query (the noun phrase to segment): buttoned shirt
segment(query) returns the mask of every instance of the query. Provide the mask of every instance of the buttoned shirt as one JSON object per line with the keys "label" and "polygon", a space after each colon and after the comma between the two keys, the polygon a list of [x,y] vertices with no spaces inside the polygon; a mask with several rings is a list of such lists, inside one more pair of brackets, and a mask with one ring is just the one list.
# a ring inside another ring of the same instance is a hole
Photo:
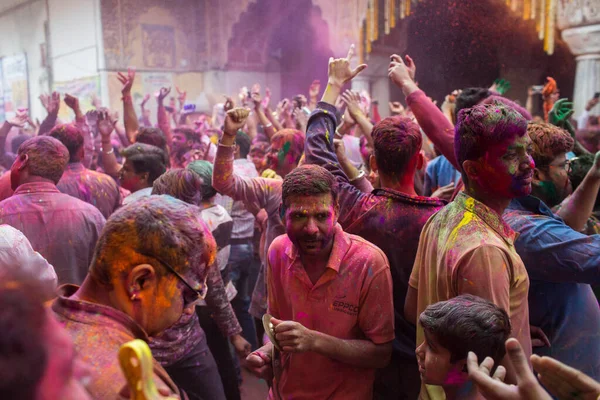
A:
{"label": "buttoned shirt", "polygon": [[[514,248],[514,242],[517,235],[502,219],[497,213],[482,203],[461,191],[454,201],[430,218],[422,232],[412,273],[409,282],[410,286],[418,290],[417,316],[421,314],[429,305],[455,297],[461,294],[472,294],[489,300],[506,311],[511,319],[512,334],[521,344],[528,360],[532,350],[529,323],[528,295],[529,279],[524,264]],[[417,346],[424,341],[423,328],[417,323]]]}
{"label": "buttoned shirt", "polygon": [[[269,313],[278,319],[297,321],[307,328],[341,339],[369,340],[376,344],[390,343],[394,338],[394,320],[392,294],[392,282],[387,258],[379,248],[356,235],[345,233],[339,224],[335,228],[334,243],[326,265],[326,270],[316,283],[312,283],[303,266],[297,249],[286,235],[279,236],[271,245],[268,256],[268,301]],[[294,399],[371,399],[375,369],[357,367],[335,360],[314,352],[298,353],[281,353],[282,374],[275,379],[269,398]]]}
{"label": "buttoned shirt", "polygon": [[12,196],[0,203],[0,223],[10,225],[19,230],[29,239],[34,250],[38,251],[46,260],[53,265],[58,276],[59,283],[73,283],[80,284],[86,276],[92,259],[96,242],[105,224],[105,219],[97,208],[81,200],[60,192],[53,183],[45,182],[33,182],[20,185]]}
{"label": "buttoned shirt", "polygon": [[[119,393],[127,384],[119,363],[118,354],[120,347],[126,343],[135,339],[148,340],[146,332],[132,319],[126,314],[114,308],[99,304],[69,298],[79,289],[73,285],[64,285],[59,290],[59,297],[53,302],[51,307],[59,322],[63,323],[65,328],[71,336],[77,355],[88,367],[91,379],[86,388],[93,399],[117,399]],[[167,373],[153,357],[153,378],[156,383],[160,381],[174,394],[180,395],[178,389]]]}
{"label": "buttoned shirt", "polygon": [[68,164],[57,186],[61,192],[77,198],[98,208],[104,217],[107,218],[120,206],[120,193],[116,182],[108,175],[85,168],[82,163],[77,162]]}

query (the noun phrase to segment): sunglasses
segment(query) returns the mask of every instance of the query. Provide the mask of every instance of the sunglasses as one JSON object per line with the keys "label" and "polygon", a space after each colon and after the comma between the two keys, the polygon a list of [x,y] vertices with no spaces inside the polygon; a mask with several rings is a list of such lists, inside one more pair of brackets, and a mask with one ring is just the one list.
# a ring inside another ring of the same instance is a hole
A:
{"label": "sunglasses", "polygon": [[192,285],[185,280],[182,275],[177,272],[172,266],[160,258],[156,256],[138,252],[140,254],[146,257],[154,259],[158,261],[163,265],[181,281],[189,290],[184,290],[184,305],[188,305],[197,301],[205,299],[208,289],[206,284],[207,276],[200,290],[195,289]]}

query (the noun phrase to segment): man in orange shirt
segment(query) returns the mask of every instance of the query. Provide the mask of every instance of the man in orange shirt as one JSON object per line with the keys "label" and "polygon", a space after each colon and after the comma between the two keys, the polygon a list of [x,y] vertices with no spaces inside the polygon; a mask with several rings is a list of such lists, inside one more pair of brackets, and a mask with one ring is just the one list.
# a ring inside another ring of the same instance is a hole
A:
{"label": "man in orange shirt", "polygon": [[320,166],[304,165],[287,174],[283,181],[281,211],[287,234],[276,238],[269,249],[267,264],[268,308],[273,320],[275,338],[282,350],[279,360],[271,360],[273,344],[269,343],[247,357],[249,365],[258,376],[265,377],[271,374],[271,362],[277,363],[282,371],[275,376],[269,396],[273,399],[285,398],[302,399],[372,399],[375,369],[385,367],[390,359],[394,334],[394,321],[391,274],[386,256],[379,248],[357,236],[345,233],[338,223],[337,183],[332,174]]}

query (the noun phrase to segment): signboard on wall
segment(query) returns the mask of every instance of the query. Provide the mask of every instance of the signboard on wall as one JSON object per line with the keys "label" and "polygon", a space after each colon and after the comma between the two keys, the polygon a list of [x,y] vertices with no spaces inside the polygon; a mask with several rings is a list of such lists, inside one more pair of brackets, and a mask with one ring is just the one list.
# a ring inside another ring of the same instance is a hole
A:
{"label": "signboard on wall", "polygon": [[12,56],[1,58],[2,86],[2,91],[4,118],[10,118],[15,115],[16,110],[20,108],[29,108],[28,74],[27,65],[27,59],[25,54]]}
{"label": "signboard on wall", "polygon": [[88,110],[93,108],[92,101],[93,96],[99,96],[100,91],[99,76],[92,76],[68,81],[58,82],[54,82],[53,86],[53,90],[61,94],[61,106],[59,112],[59,118],[62,120],[69,120],[73,118],[71,110],[66,105],[64,102],[64,95],[68,93],[73,96],[78,98],[81,110],[85,113]]}

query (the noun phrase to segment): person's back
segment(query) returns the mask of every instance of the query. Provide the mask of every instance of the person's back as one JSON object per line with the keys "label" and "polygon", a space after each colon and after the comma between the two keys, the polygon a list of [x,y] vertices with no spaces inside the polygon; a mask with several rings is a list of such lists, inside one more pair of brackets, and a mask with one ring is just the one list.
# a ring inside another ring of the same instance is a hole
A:
{"label": "person's back", "polygon": [[109,176],[95,171],[89,170],[83,163],[86,156],[84,145],[84,133],[78,124],[64,124],[55,126],[48,135],[60,141],[69,150],[69,163],[66,167],[57,187],[61,192],[70,195],[94,206],[99,209],[104,217],[108,218],[120,204],[120,193],[116,182]]}
{"label": "person's back", "polygon": [[96,171],[85,168],[81,163],[72,163],[68,164],[62,177],[57,186],[60,191],[71,196],[79,199],[94,206],[107,218],[119,207],[120,201],[120,191],[114,179],[107,175]]}
{"label": "person's back", "polygon": [[64,145],[56,139],[45,136],[39,136],[28,140],[21,145],[18,156],[11,170],[11,184],[16,189],[14,194],[0,203],[0,223],[8,224],[21,231],[29,239],[33,248],[54,266],[60,283],[81,283],[86,276],[92,257],[95,244],[105,223],[105,219],[97,208],[80,200],[59,192],[56,187],[68,160],[68,151]]}

